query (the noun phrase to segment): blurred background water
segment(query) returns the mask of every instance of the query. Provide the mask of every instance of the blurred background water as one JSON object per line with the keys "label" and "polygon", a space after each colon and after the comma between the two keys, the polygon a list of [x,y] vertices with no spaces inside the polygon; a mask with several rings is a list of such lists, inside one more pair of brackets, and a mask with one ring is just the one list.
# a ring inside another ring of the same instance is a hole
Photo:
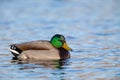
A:
{"label": "blurred background water", "polygon": [[[0,50],[0,80],[56,80],[120,80],[120,0],[0,0],[0,45],[1,43]],[[39,40],[43,39],[44,40],[49,40],[55,33],[63,34],[66,38],[67,41],[70,46],[74,50],[71,54],[71,58],[66,60],[60,61],[45,61],[26,63],[11,62],[12,56],[8,50],[9,44],[15,43],[19,43],[28,41]]]}

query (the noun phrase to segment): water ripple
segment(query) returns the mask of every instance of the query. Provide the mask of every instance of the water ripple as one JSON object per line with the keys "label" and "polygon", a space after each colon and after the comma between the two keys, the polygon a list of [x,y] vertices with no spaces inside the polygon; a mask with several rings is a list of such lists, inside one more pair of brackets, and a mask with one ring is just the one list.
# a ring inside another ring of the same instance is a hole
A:
{"label": "water ripple", "polygon": [[[17,0],[1,0],[0,3],[0,45],[1,43],[0,50],[0,80],[6,80],[10,79],[15,80],[21,80],[21,78],[24,80],[80,80],[120,80],[120,42],[120,27],[119,29],[120,23],[119,24],[120,19],[119,0],[94,0],[90,1],[86,0],[47,0],[43,1],[35,0],[31,0],[27,1],[23,0],[15,1]],[[71,52],[71,58],[66,60],[46,61],[16,61],[12,60],[12,54],[8,50],[9,45],[13,43],[17,43],[35,40],[49,40],[56,33],[62,34],[65,36],[68,43],[73,49],[73,52]]]}

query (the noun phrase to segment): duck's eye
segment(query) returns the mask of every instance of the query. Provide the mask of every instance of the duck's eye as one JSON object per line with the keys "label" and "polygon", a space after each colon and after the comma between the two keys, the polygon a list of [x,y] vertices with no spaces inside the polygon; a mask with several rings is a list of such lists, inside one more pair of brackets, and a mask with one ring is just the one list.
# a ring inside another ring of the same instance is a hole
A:
{"label": "duck's eye", "polygon": [[61,39],[57,41],[63,42]]}

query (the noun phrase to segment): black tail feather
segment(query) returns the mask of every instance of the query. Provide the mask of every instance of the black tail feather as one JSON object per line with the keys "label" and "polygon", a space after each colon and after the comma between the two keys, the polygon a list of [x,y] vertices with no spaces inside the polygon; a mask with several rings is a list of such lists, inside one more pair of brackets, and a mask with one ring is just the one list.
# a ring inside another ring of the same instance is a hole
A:
{"label": "black tail feather", "polygon": [[22,50],[18,48],[15,44],[11,44],[13,45],[10,45],[10,50],[12,54],[13,54],[15,58],[17,58],[19,54],[20,55],[22,52]]}

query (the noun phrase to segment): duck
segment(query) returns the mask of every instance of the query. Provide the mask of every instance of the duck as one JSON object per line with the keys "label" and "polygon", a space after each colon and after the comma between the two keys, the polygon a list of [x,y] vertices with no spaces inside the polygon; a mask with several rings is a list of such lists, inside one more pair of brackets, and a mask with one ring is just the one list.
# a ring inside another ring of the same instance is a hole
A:
{"label": "duck", "polygon": [[11,44],[9,49],[13,56],[15,56],[12,58],[23,61],[26,60],[52,60],[61,59],[65,59],[70,58],[70,53],[68,52],[73,50],[67,45],[67,44],[66,40],[64,36],[60,34],[56,34],[51,38],[50,42],[49,40],[38,40],[34,41],[26,42],[15,44]]}

